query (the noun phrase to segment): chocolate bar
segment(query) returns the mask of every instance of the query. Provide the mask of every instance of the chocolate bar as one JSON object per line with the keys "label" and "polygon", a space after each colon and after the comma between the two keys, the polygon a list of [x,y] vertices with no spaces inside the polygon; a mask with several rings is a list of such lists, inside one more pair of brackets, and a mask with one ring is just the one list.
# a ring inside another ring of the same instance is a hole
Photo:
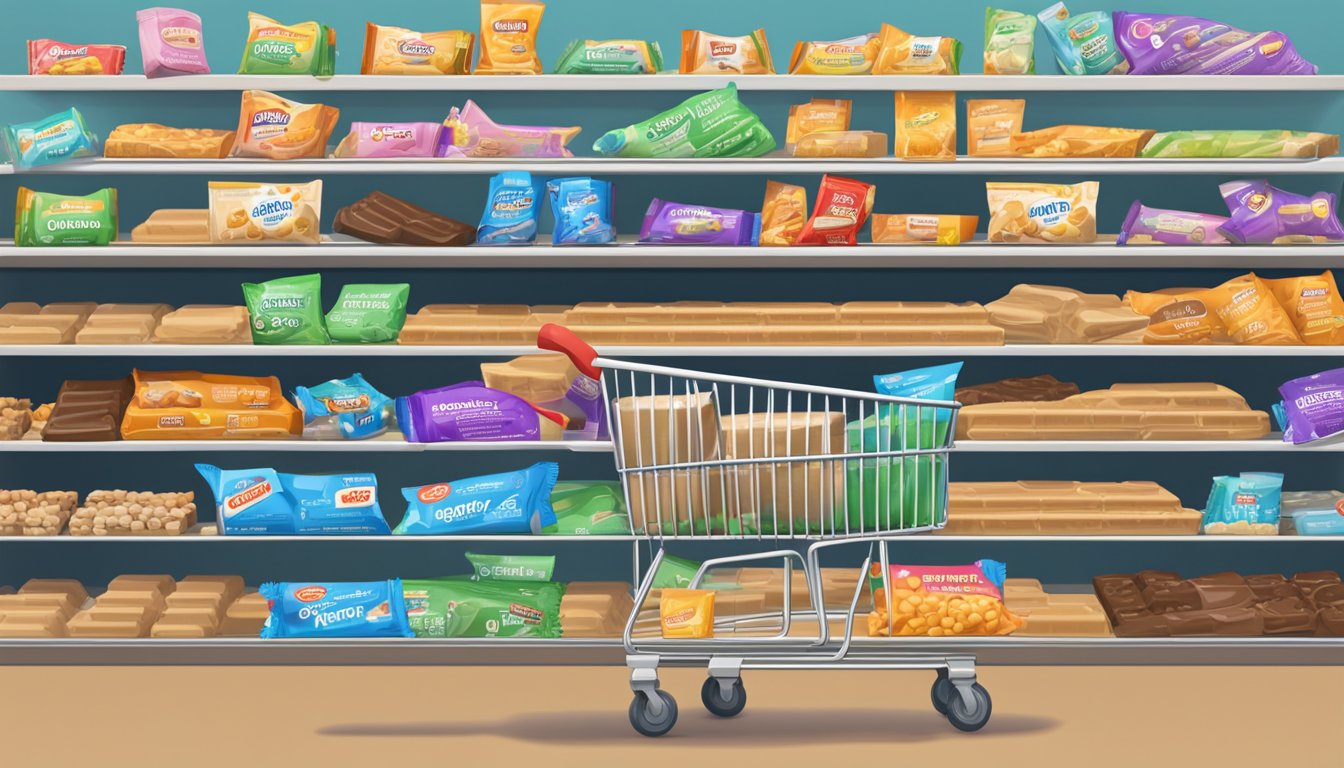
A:
{"label": "chocolate bar", "polygon": [[112,380],[67,380],[62,386],[51,414],[42,432],[42,440],[48,442],[102,441],[119,439],[120,424],[132,394],[132,386],[129,378]]}
{"label": "chocolate bar", "polygon": [[1077,383],[1059,381],[1053,375],[1043,374],[1035,376],[1010,378],[982,384],[958,388],[955,394],[956,401],[964,405],[972,405],[988,403],[1057,401],[1081,393]]}
{"label": "chocolate bar", "polygon": [[334,231],[374,243],[445,247],[470,245],[475,240],[476,227],[438,214],[376,190],[359,201],[338,211],[334,223]]}

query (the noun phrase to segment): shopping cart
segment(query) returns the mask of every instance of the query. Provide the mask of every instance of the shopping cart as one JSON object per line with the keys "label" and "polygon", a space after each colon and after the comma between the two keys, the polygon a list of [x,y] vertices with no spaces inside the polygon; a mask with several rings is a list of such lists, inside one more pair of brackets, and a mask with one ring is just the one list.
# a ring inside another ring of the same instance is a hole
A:
{"label": "shopping cart", "polygon": [[[562,326],[546,325],[539,331],[539,347],[565,353],[581,372],[599,381],[634,535],[657,549],[642,578],[636,553],[637,592],[623,635],[634,695],[628,715],[637,732],[651,737],[667,733],[677,721],[676,699],[659,687],[658,666],[707,666],[709,675],[701,689],[702,702],[715,716],[735,717],[747,704],[742,669],[932,669],[938,672],[931,694],[934,707],[961,731],[977,731],[990,719],[991,697],[977,682],[973,654],[901,652],[901,639],[853,637],[855,613],[876,555],[884,587],[889,571],[888,543],[893,537],[940,529],[946,522],[948,462],[959,404],[706,373],[602,358],[587,344]],[[713,639],[670,640],[647,628],[657,621],[641,614],[666,556],[665,542],[682,539],[795,541],[807,544],[805,552],[786,548],[711,559],[700,564],[687,586],[699,589],[715,569],[781,561],[783,568],[782,604],[777,609],[715,618]],[[853,542],[868,543],[868,553],[845,606],[826,606],[820,561],[824,550]],[[794,567],[802,568],[803,605],[794,608]]]}

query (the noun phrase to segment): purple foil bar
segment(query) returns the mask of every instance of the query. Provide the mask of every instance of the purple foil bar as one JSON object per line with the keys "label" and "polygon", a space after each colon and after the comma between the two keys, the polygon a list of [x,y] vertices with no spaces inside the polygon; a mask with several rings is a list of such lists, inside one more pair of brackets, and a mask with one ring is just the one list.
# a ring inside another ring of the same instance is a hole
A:
{"label": "purple foil bar", "polygon": [[1288,381],[1280,387],[1285,414],[1285,440],[1297,444],[1310,442],[1344,432],[1344,369],[1334,369],[1309,376]]}
{"label": "purple foil bar", "polygon": [[1252,33],[1213,20],[1179,15],[1114,12],[1113,21],[1117,46],[1130,65],[1130,75],[1196,74],[1201,75],[1316,75],[1319,69],[1301,57],[1287,36],[1277,32]]}
{"label": "purple foil bar", "polygon": [[514,395],[486,387],[482,382],[469,381],[452,386],[418,392],[397,400],[398,422],[408,442],[423,443],[469,441],[539,440],[541,431],[540,421],[543,417],[530,402]]}
{"label": "purple foil bar", "polygon": [[1344,228],[1338,219],[1336,194],[1322,192],[1303,196],[1271,186],[1266,179],[1232,181],[1220,185],[1220,191],[1230,213],[1230,219],[1218,230],[1232,242],[1239,244],[1271,244],[1282,238],[1305,238],[1344,241]]}
{"label": "purple foil bar", "polygon": [[752,246],[758,245],[760,224],[758,214],[746,211],[670,202],[655,198],[651,202],[644,218],[639,237],[640,243]]}
{"label": "purple foil bar", "polygon": [[1157,243],[1184,245],[1221,245],[1230,242],[1217,230],[1228,221],[1227,217],[1201,213],[1152,208],[1143,205],[1137,199],[1131,206],[1119,233],[1116,244],[1127,245],[1134,237],[1146,237]]}

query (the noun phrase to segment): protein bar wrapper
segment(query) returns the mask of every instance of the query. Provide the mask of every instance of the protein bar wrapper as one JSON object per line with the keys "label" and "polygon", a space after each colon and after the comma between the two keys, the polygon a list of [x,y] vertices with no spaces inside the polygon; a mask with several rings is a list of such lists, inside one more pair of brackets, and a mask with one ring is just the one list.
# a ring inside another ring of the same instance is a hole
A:
{"label": "protein bar wrapper", "polygon": [[321,211],[322,180],[316,180],[302,184],[269,184],[245,182],[209,182],[209,238],[213,243],[254,244],[281,242],[315,244],[320,242],[319,226]]}
{"label": "protein bar wrapper", "polygon": [[329,582],[267,583],[260,587],[261,594],[270,603],[270,614],[261,632],[261,638],[336,638],[415,637],[408,622],[402,582],[399,578],[384,581],[339,583]]}
{"label": "protein bar wrapper", "polygon": [[776,149],[775,139],[758,116],[740,102],[735,84],[731,83],[726,87],[694,96],[674,107],[648,119],[623,128],[607,132],[594,143],[593,150],[605,156],[632,157],[757,157]]}
{"label": "protein bar wrapper", "polygon": [[1287,36],[1277,32],[1250,33],[1220,22],[1197,17],[1165,14],[1146,14],[1117,11],[1114,15],[1114,31],[1118,49],[1128,63],[1129,73],[1138,75],[1194,74],[1199,75],[1316,75],[1319,69],[1301,57]]}
{"label": "protein bar wrapper", "polygon": [[565,585],[559,583],[500,580],[471,581],[468,577],[426,580],[409,580],[402,584],[408,621],[415,637],[512,637],[557,638],[561,636],[560,605],[565,593]]}
{"label": "protein bar wrapper", "polygon": [[336,35],[334,29],[314,21],[285,25],[260,13],[248,12],[249,32],[238,74],[312,75],[319,77],[333,76],[336,51]]}
{"label": "protein bar wrapper", "polygon": [[274,377],[254,377],[208,374],[191,371],[147,372],[136,369],[133,373],[134,393],[121,424],[120,435],[125,440],[217,439],[285,439],[302,434],[302,414],[283,397],[279,380]]}
{"label": "protein bar wrapper", "polygon": [[1340,138],[1338,134],[1283,130],[1193,130],[1156,133],[1143,148],[1142,158],[1310,157],[1324,157],[1339,154]]}
{"label": "protein bar wrapper", "polygon": [[878,34],[869,33],[839,40],[815,42],[800,41],[796,44],[790,63],[789,74],[854,75],[867,74],[871,71],[876,60],[880,45]]}
{"label": "protein bar wrapper", "polygon": [[663,57],[658,41],[632,40],[606,40],[576,39],[566,47],[554,69],[555,74],[656,74],[663,69]]}
{"label": "protein bar wrapper", "polygon": [[698,30],[683,30],[680,69],[681,74],[773,74],[775,71],[764,29],[756,29],[748,35],[740,37],[729,37]]}
{"label": "protein bar wrapper", "polygon": [[462,75],[470,72],[475,40],[474,34],[460,30],[454,30],[423,33],[398,27],[380,25],[369,22],[367,26],[360,74],[373,75]]}
{"label": "protein bar wrapper", "polygon": [[1227,217],[1208,214],[1152,208],[1143,205],[1137,199],[1132,205],[1122,225],[1117,241],[1117,245],[1164,244],[1191,245],[1222,245],[1230,242],[1218,230],[1228,222]]}
{"label": "protein bar wrapper", "polygon": [[883,23],[879,35],[879,52],[872,68],[872,74],[881,75],[904,74],[939,75],[958,75],[962,48],[960,41],[949,37],[917,37],[889,24]]}
{"label": "protein bar wrapper", "polygon": [[108,188],[83,196],[70,196],[39,192],[20,186],[16,196],[15,229],[15,245],[22,247],[93,245],[107,245],[116,239],[118,226],[118,201],[116,189]]}
{"label": "protein bar wrapper", "polygon": [[550,499],[560,469],[554,462],[539,462],[526,469],[401,489],[408,506],[404,517],[394,530],[393,534],[420,535],[487,534],[540,534],[543,529],[557,523]]}
{"label": "protein bar wrapper", "polygon": [[120,75],[123,71],[126,50],[124,46],[92,44],[73,45],[49,39],[28,40],[28,75]]}
{"label": "protein bar wrapper", "polygon": [[1283,402],[1285,424],[1283,440],[1298,444],[1307,443],[1344,432],[1344,369],[1334,369],[1285,382],[1279,389]]}

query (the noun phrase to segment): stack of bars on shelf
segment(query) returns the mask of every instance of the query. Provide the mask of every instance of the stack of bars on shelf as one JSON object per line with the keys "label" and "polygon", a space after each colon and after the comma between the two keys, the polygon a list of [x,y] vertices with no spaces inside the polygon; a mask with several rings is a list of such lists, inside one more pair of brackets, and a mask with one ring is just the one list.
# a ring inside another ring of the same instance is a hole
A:
{"label": "stack of bars on shelf", "polygon": [[1038,580],[1026,578],[1009,578],[1004,583],[1004,601],[1009,611],[1025,620],[1025,624],[1013,633],[1020,636],[1087,637],[1111,637],[1112,633],[1108,618],[1096,596],[1090,593],[1082,594],[1047,593]]}
{"label": "stack of bars on shelf", "polygon": [[947,524],[941,533],[955,535],[1197,535],[1203,513],[1182,506],[1179,498],[1154,482],[1107,482],[1021,481],[1017,482],[959,482],[950,484]]}
{"label": "stack of bars on shelf", "polygon": [[244,306],[189,305],[176,309],[167,304],[151,303],[127,304],[84,302],[53,303],[43,306],[30,302],[10,302],[0,307],[0,344],[132,344],[141,343],[250,344],[249,317]]}
{"label": "stack of bars on shelf", "polygon": [[140,492],[121,490],[96,490],[89,493],[81,504],[75,491],[0,490],[0,536],[53,536],[64,532],[74,536],[109,536],[179,535],[191,529],[197,522],[194,492]]}

